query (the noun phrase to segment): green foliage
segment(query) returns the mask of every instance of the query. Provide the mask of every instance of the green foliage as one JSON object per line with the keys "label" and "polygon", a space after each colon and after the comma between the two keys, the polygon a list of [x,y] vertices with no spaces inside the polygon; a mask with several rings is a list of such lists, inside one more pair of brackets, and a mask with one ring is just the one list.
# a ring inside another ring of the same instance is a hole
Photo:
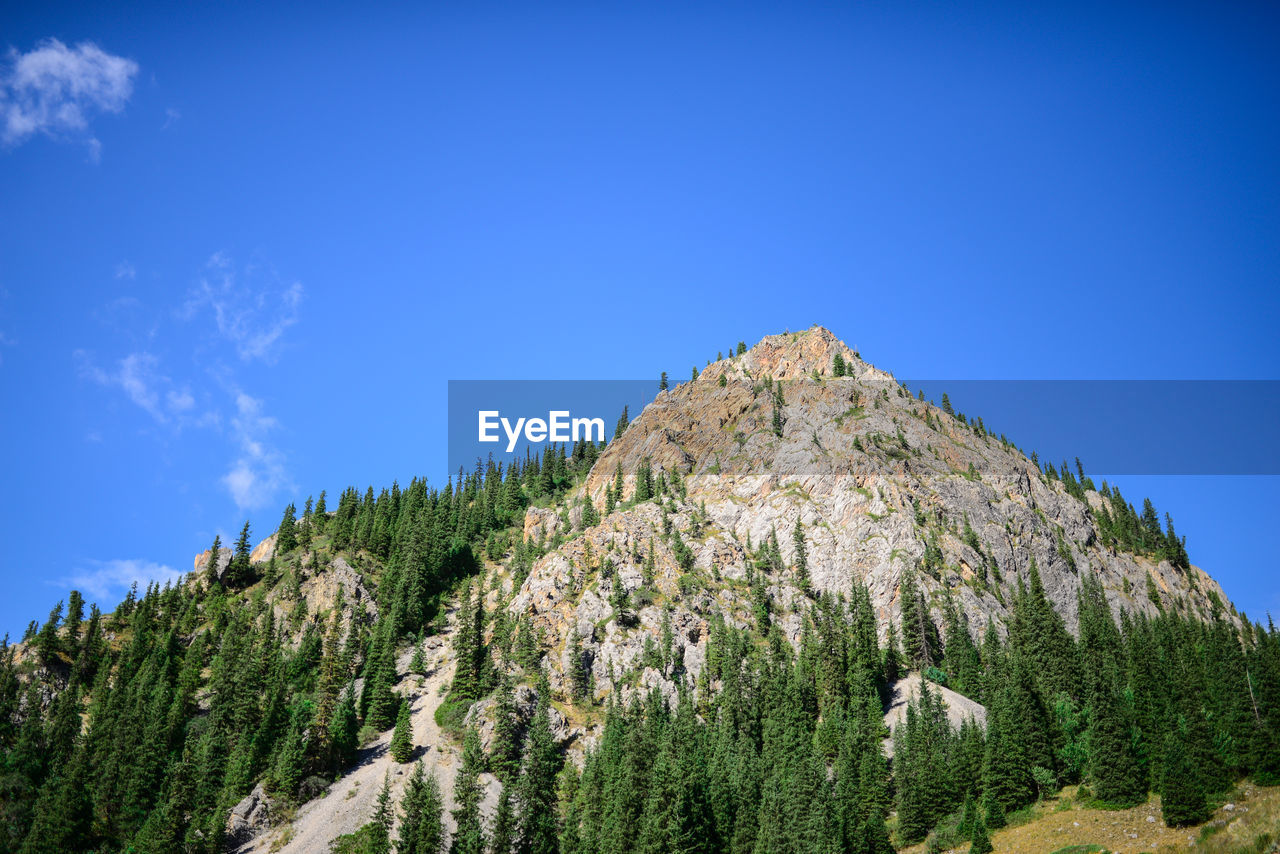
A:
{"label": "green foliage", "polygon": [[[739,629],[710,613],[705,667],[696,685],[680,668],[682,636],[664,619],[649,659],[679,686],[672,698],[638,696],[627,706],[608,700],[600,740],[588,752],[581,775],[567,770],[550,730],[550,692],[543,681],[527,733],[506,677],[538,675],[545,640],[526,616],[499,619],[485,612],[479,554],[504,562],[518,585],[551,543],[523,542],[518,525],[530,503],[565,510],[569,493],[599,456],[597,445],[579,442],[505,467],[483,463],[436,490],[415,479],[408,488],[346,488],[330,516],[322,500],[298,517],[284,509],[275,563],[250,565],[249,527],[242,528],[223,578],[216,577],[219,540],[202,578],[130,592],[109,614],[75,594],[27,632],[30,656],[0,644],[0,849],[20,851],[221,850],[227,810],[259,781],[284,801],[310,798],[355,760],[361,735],[394,728],[392,753],[402,759],[409,712],[397,692],[396,662],[406,642],[442,628],[445,603],[458,596],[457,681],[436,719],[459,736],[469,704],[495,688],[495,743],[488,757],[463,744],[468,775],[491,769],[506,787],[489,835],[502,851],[890,851],[884,816],[896,808],[901,837],[945,839],[963,803],[964,825],[993,827],[1064,782],[1085,781],[1081,796],[1112,804],[1134,803],[1158,788],[1169,824],[1195,823],[1219,792],[1241,778],[1280,781],[1280,637],[1273,625],[1242,624],[1218,607],[1202,622],[1178,611],[1173,600],[1157,615],[1114,614],[1095,576],[1080,564],[1079,639],[1073,638],[1041,588],[1038,568],[1011,561],[1003,569],[1018,585],[1009,601],[1008,637],[986,625],[979,650],[975,629],[941,586],[941,549],[902,582],[903,623],[890,625],[885,645],[866,588],[797,600],[794,613],[779,614],[768,590],[789,577],[774,533],[750,552],[745,591],[755,618]],[[932,686],[913,704],[897,734],[893,770],[880,750],[882,699],[907,663],[988,706],[988,729],[947,725]],[[1131,547],[1185,570],[1181,537],[1146,503],[1139,514],[1104,483],[1099,525],[1105,546]],[[443,835],[439,789],[416,766],[405,787],[399,851],[440,851]],[[302,603],[302,586],[341,554],[375,595],[377,618],[364,602]],[[715,570],[692,566],[694,528],[667,532],[686,596],[695,594]],[[392,809],[387,796],[369,825],[336,843],[353,851],[388,851]],[[610,596],[620,628],[634,628],[636,607],[609,557],[599,562],[599,591]],[[646,463],[645,500],[682,496],[683,480]],[[589,657],[570,637],[569,695],[581,698]],[[646,581],[635,598],[654,597],[654,546],[634,552]],[[1093,489],[1081,466],[1054,474],[1072,496]],[[808,545],[802,528],[791,532],[797,574],[808,573]],[[473,848],[484,832],[467,812],[462,843]],[[608,491],[622,501],[620,466]],[[773,623],[789,627],[800,626],[795,645]],[[780,415],[781,383],[769,383]],[[419,646],[410,669],[426,669]],[[297,621],[277,621],[277,606]]]}
{"label": "green foliage", "polygon": [[407,783],[400,805],[402,817],[395,845],[396,854],[439,854],[447,835],[443,822],[443,800],[434,774],[424,775],[422,763],[418,761]]}
{"label": "green foliage", "polygon": [[1163,762],[1164,767],[1161,783],[1161,805],[1163,822],[1168,826],[1175,827],[1199,824],[1209,819],[1213,812],[1207,801],[1201,776],[1202,770],[1193,763],[1184,732],[1171,732],[1165,740]]}
{"label": "green foliage", "polygon": [[398,763],[406,763],[412,760],[414,752],[414,747],[411,734],[409,702],[406,698],[401,703],[389,749],[393,760]]}
{"label": "green foliage", "polygon": [[456,828],[450,849],[451,854],[484,854],[485,842],[480,806],[483,790],[478,778],[484,767],[484,755],[481,748],[478,734],[474,728],[469,728],[464,738],[462,764],[455,779],[453,798],[455,806],[452,812]]}
{"label": "green foliage", "polygon": [[973,824],[969,854],[989,854],[994,850],[983,815],[977,815]]}

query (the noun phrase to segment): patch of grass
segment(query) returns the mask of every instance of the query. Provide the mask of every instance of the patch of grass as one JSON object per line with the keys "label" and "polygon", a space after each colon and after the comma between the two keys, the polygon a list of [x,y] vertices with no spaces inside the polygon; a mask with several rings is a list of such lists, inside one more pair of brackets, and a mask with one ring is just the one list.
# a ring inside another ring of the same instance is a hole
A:
{"label": "patch of grass", "polygon": [[860,420],[865,417],[862,407],[856,406],[852,406],[833,419],[837,426],[842,426],[844,421],[851,418]]}
{"label": "patch of grass", "polygon": [[1211,837],[1225,829],[1226,823],[1213,822],[1202,827],[1197,839],[1198,843],[1203,843],[1210,839]]}
{"label": "patch of grass", "polygon": [[1102,846],[1090,842],[1089,844],[1071,845],[1059,848],[1051,854],[1107,854],[1108,850]]}
{"label": "patch of grass", "polygon": [[467,712],[473,701],[455,696],[451,692],[437,708],[434,714],[434,719],[441,730],[454,736],[460,740],[464,733],[463,723]]}
{"label": "patch of grass", "polygon": [[374,823],[370,822],[353,833],[339,836],[332,841],[329,850],[335,854],[373,854],[380,849],[376,839],[377,828]]}

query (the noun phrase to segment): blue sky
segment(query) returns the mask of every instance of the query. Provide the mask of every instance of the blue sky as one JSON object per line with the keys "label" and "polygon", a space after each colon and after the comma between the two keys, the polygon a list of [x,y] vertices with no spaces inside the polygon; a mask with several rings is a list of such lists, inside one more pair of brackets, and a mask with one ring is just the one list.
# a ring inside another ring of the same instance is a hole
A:
{"label": "blue sky", "polygon": [[[336,7],[261,3],[250,8],[34,4],[6,8],[0,111],[0,436],[5,448],[0,537],[0,630],[18,634],[75,584],[112,604],[130,578],[189,570],[193,554],[250,518],[261,535],[273,528],[285,503],[328,489],[444,475],[446,382],[450,379],[678,377],[738,341],[821,323],[899,377],[1277,379],[1280,250],[1280,24],[1274,4],[1012,4],[704,5],[492,4]],[[1127,496],[1150,494],[1187,537],[1190,552],[1253,617],[1280,606],[1270,531],[1280,507],[1275,477],[1122,477]],[[1249,447],[1277,440],[1275,423],[1257,423],[1250,435],[1205,438]]]}

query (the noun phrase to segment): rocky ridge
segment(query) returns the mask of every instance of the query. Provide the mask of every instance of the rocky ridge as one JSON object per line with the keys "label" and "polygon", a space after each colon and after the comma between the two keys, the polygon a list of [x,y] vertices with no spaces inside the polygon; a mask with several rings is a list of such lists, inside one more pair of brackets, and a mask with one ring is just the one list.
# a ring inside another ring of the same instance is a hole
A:
{"label": "rocky ridge", "polygon": [[[1003,635],[1014,595],[1035,562],[1048,597],[1071,631],[1077,631],[1077,593],[1084,573],[1096,573],[1114,610],[1151,613],[1168,608],[1206,618],[1217,608],[1231,609],[1219,585],[1198,567],[1186,568],[1105,547],[1088,507],[1012,445],[913,396],[889,374],[865,362],[824,328],[767,337],[744,354],[714,362],[694,380],[661,392],[604,452],[571,502],[568,530],[561,513],[531,507],[523,531],[534,540],[569,538],[538,560],[505,606],[509,616],[529,618],[544,634],[553,691],[567,690],[567,638],[576,627],[598,698],[655,688],[672,695],[676,678],[698,683],[713,613],[740,628],[752,623],[746,567],[756,546],[775,535],[787,568],[767,579],[775,621],[794,643],[800,638],[803,602],[823,592],[847,596],[855,583],[866,584],[878,615],[881,638],[900,617],[900,583],[913,571],[939,625],[944,591],[950,591],[979,640],[988,623]],[[638,472],[645,461],[662,476],[679,475],[686,494],[632,504]],[[620,625],[610,604],[617,584],[633,595],[642,590],[643,563],[653,555],[652,601],[637,608],[633,625]],[[644,664],[645,641],[658,641],[668,620],[681,666],[666,672]],[[620,469],[624,503],[583,531],[579,501],[585,496],[600,510]],[[806,542],[808,591],[798,575],[792,537],[798,519]],[[695,560],[687,572],[663,531],[678,530]],[[781,436],[776,434],[773,413],[777,386],[783,392]],[[848,377],[831,375],[837,353],[848,366]],[[1088,503],[1099,508],[1103,496],[1088,491]],[[615,567],[606,578],[605,558]]]}

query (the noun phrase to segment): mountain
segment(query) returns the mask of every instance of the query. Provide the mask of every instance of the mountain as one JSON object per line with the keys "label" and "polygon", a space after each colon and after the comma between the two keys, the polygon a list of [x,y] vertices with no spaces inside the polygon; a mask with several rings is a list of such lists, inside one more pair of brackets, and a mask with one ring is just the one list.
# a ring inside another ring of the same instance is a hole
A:
{"label": "mountain", "polygon": [[[634,499],[637,470],[682,477],[682,490],[663,501],[624,506],[539,561],[506,610],[534,615],[537,625],[559,642],[576,626],[592,659],[597,690],[611,691],[608,667],[626,669],[639,658],[635,636],[654,635],[664,612],[685,636],[686,673],[700,672],[710,612],[721,613],[741,627],[750,623],[751,595],[744,587],[755,547],[775,537],[785,570],[770,575],[765,588],[780,625],[792,644],[799,642],[805,603],[819,593],[849,595],[856,583],[867,586],[882,641],[890,623],[901,623],[903,577],[910,574],[940,624],[946,590],[979,634],[989,621],[1004,635],[1019,585],[1027,585],[1033,561],[1046,595],[1071,632],[1078,633],[1077,599],[1084,576],[1096,576],[1113,610],[1154,616],[1166,608],[1205,619],[1231,606],[1222,589],[1205,571],[1179,561],[1162,528],[1141,529],[1149,544],[1144,548],[1103,521],[1122,515],[1142,521],[1115,491],[1047,475],[1020,450],[979,426],[915,397],[891,375],[868,364],[823,327],[769,337],[743,354],[714,362],[692,381],[663,392],[606,448],[569,505],[586,495],[598,508],[621,469],[624,499]],[[592,628],[609,614],[608,592],[582,571],[588,542],[595,556],[612,554],[624,586],[639,586],[642,570],[635,556],[654,542],[653,588],[662,605],[640,609],[640,627],[628,633],[609,623],[602,632]],[[533,508],[525,518],[524,537],[544,540],[573,531],[554,510]],[[687,573],[665,529],[698,533],[681,538],[693,558]],[[796,572],[796,530],[803,534],[807,577]],[[563,668],[553,664],[553,688],[563,689]],[[783,413],[781,436],[772,428],[775,408]],[[772,386],[782,388],[783,406],[775,407]],[[832,376],[838,355],[848,373]]]}
{"label": "mountain", "polygon": [[886,852],[930,838],[933,850],[969,844],[1069,786],[1082,805],[1133,807],[1156,795],[1169,826],[1201,824],[1240,780],[1280,785],[1280,633],[1236,613],[1218,585],[1191,562],[1172,522],[1067,466],[1041,465],[982,422],[920,398],[819,327],[745,345],[661,394],[606,445],[578,443],[504,466],[491,462],[437,489],[416,478],[406,487],[343,489],[333,510],[325,495],[286,507],[277,530],[252,549],[248,522],[230,549],[215,541],[180,584],[132,592],[108,614],[74,594],[0,655],[0,850],[34,851],[457,852]]}

